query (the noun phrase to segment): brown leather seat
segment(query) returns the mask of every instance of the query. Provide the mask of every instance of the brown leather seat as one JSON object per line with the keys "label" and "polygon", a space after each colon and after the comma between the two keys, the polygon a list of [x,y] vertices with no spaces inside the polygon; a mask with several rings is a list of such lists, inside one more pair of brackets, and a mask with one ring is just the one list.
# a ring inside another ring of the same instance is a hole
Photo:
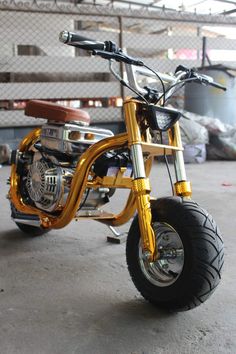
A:
{"label": "brown leather seat", "polygon": [[82,110],[78,109],[69,108],[58,104],[37,100],[32,100],[27,103],[25,109],[25,115],[37,118],[42,118],[55,121],[64,123],[72,121],[82,122],[80,123],[84,124],[89,125],[90,121],[90,117],[88,113]]}

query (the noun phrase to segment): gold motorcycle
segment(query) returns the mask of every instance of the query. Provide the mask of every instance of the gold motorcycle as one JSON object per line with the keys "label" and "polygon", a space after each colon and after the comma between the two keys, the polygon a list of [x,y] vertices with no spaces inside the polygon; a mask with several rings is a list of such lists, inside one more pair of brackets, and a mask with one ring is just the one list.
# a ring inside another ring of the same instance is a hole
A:
{"label": "gold motorcycle", "polygon": [[[109,130],[89,126],[90,118],[86,112],[43,101],[29,101],[25,110],[26,115],[37,118],[45,118],[47,123],[28,134],[21,142],[18,149],[12,153],[12,164],[9,197],[12,213],[12,218],[21,231],[34,235],[41,235],[52,229],[64,228],[72,219],[91,219],[107,224],[115,233],[114,228],[127,222],[135,215],[128,233],[126,251],[128,268],[132,279],[136,287],[146,300],[159,307],[174,310],[187,310],[195,307],[204,302],[214,291],[220,280],[223,261],[223,241],[215,222],[209,214],[191,199],[191,186],[186,176],[179,124],[181,112],[165,106],[167,101],[176,90],[188,82],[195,82],[214,86],[220,89],[226,89],[205,75],[201,75],[195,70],[179,66],[174,75],[168,75],[154,71],[141,60],[130,57],[112,42],[99,42],[83,37],[77,33],[62,31],[59,37],[61,42],[86,50],[109,61],[112,74],[125,86],[135,93],[135,97],[127,98],[123,103],[126,132],[116,135]],[[168,166],[167,155],[171,155],[175,172],[175,181],[170,180],[174,196],[156,199],[150,196],[151,189],[149,177],[154,156],[163,156]],[[122,188],[131,190],[123,210],[117,215],[105,211],[101,208],[109,202],[116,190]],[[152,82],[157,79],[161,88],[141,87],[138,78],[141,74]],[[114,68],[114,62],[125,63],[127,78],[121,78]]]}

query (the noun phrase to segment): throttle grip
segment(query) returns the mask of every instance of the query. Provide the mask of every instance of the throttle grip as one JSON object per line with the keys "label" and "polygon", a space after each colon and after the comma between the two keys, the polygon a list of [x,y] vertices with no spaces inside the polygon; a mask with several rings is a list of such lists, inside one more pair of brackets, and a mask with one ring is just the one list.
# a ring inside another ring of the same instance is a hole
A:
{"label": "throttle grip", "polygon": [[87,38],[76,33],[67,31],[61,31],[59,35],[59,39],[62,43],[78,47],[79,48],[87,50],[104,50],[105,48],[105,43],[103,42],[99,42],[95,40]]}

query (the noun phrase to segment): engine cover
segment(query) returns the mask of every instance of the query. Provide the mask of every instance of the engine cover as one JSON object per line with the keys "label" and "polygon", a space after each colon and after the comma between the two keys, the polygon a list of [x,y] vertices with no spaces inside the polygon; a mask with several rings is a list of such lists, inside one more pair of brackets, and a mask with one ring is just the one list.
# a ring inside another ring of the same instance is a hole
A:
{"label": "engine cover", "polygon": [[60,125],[61,124],[46,124],[42,126],[41,135],[40,139],[42,146],[49,149],[54,150],[74,156],[79,155],[85,151],[89,146],[104,138],[109,137],[114,135],[110,130],[102,129],[88,126],[88,127],[73,123]]}
{"label": "engine cover", "polygon": [[[75,171],[73,168],[65,167],[60,167],[60,162],[55,157],[47,156],[42,157],[41,153],[36,153],[34,156],[34,160],[28,167],[27,175],[22,180],[28,196],[37,208],[51,212],[59,210],[65,205],[71,186],[71,182]],[[97,211],[99,207],[105,204],[109,201],[109,197],[115,192],[107,188],[100,187],[95,189],[87,189],[82,197],[81,204],[79,208],[80,214],[89,215]]]}
{"label": "engine cover", "polygon": [[43,209],[50,211],[55,210],[61,199],[63,191],[62,184],[63,171],[61,167],[54,167],[50,162],[46,162],[42,159],[35,161],[30,165],[26,181],[26,188],[30,197],[37,207]]}
{"label": "engine cover", "polygon": [[[65,205],[71,185],[71,183],[75,170],[76,163],[83,152],[87,150],[89,146],[97,142],[102,139],[113,136],[113,133],[109,130],[84,126],[74,123],[59,124],[50,122],[42,126],[40,140],[35,146],[36,152],[29,158],[25,155],[21,161],[22,179],[26,192],[26,196],[37,208],[51,212],[58,211]],[[107,188],[98,188],[85,191],[79,210],[96,210],[102,205],[108,202],[111,191]],[[64,160],[65,155],[71,159]]]}

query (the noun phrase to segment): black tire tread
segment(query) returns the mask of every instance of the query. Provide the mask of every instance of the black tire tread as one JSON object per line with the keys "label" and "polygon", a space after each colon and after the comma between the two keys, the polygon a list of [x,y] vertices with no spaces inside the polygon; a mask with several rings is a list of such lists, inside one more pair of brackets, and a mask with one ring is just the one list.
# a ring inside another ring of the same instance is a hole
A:
{"label": "black tire tread", "polygon": [[43,228],[30,225],[28,225],[21,223],[15,222],[15,223],[21,232],[22,230],[22,232],[32,236],[41,236],[45,234],[50,231],[47,229],[43,229]]}
{"label": "black tire tread", "polygon": [[[193,277],[190,281],[189,288],[184,296],[168,301],[160,301],[152,292],[153,284],[147,292],[148,286],[144,287],[144,282],[137,273],[137,266],[132,265],[130,258],[132,258],[132,252],[130,249],[133,245],[135,234],[139,233],[138,218],[135,218],[131,226],[127,241],[127,246],[126,251],[128,268],[133,281],[136,287],[145,299],[156,305],[176,310],[184,310],[193,308],[204,302],[214,291],[221,279],[221,272],[224,261],[223,252],[223,242],[218,228],[212,216],[192,200],[186,200],[175,197],[171,198],[160,198],[152,204],[153,221],[162,220],[165,213],[177,213],[177,217],[172,215],[173,222],[176,223],[177,218],[182,219],[185,225],[179,227],[186,233],[188,232],[189,241],[192,246],[193,267],[192,272]],[[180,234],[179,230],[176,231]]]}
{"label": "black tire tread", "polygon": [[[15,221],[15,223],[19,229],[21,231],[26,234],[33,236],[41,236],[49,232],[49,229],[45,229],[41,227],[37,227],[32,225],[29,225],[18,222]],[[11,202],[10,208],[11,206],[11,216],[13,219],[18,217],[19,215],[23,217],[24,217],[24,214],[20,213],[19,212]],[[27,215],[26,216],[27,218]]]}

